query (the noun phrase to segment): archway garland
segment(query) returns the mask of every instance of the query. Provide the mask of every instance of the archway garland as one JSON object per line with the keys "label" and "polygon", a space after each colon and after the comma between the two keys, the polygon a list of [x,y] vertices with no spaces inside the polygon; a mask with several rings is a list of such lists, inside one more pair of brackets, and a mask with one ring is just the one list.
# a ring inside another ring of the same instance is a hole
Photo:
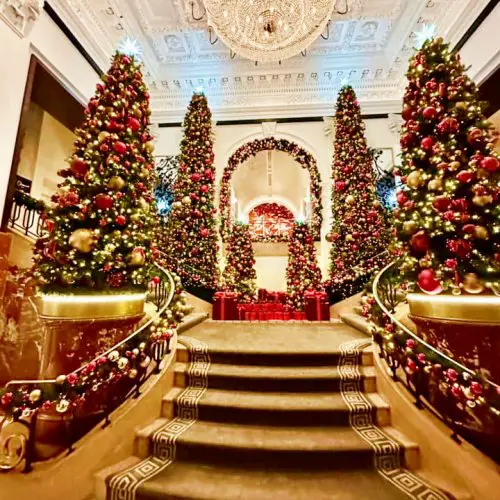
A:
{"label": "archway garland", "polygon": [[310,189],[312,220],[311,221],[311,231],[314,238],[319,238],[321,229],[322,219],[321,183],[316,161],[312,155],[297,144],[289,140],[272,137],[268,137],[263,139],[256,139],[240,146],[230,157],[223,173],[220,186],[219,201],[219,208],[221,216],[221,235],[224,241],[229,233],[230,227],[231,193],[230,184],[232,176],[238,166],[261,151],[268,150],[276,150],[284,152],[288,154],[304,168],[308,170],[310,178]]}

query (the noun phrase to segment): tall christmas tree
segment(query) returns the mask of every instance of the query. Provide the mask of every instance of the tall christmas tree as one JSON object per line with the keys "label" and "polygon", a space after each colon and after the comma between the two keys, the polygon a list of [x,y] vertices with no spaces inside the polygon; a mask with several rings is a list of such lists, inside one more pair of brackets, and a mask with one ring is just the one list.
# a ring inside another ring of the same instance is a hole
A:
{"label": "tall christmas tree", "polygon": [[302,311],[305,305],[304,294],[306,290],[317,291],[322,289],[322,280],[321,271],[318,265],[317,260],[313,237],[307,224],[296,222],[291,233],[288,249],[288,261],[286,273],[288,301],[291,306],[298,311]]}
{"label": "tall christmas tree", "polygon": [[332,227],[327,239],[332,242],[330,253],[330,276],[332,290],[344,298],[360,291],[364,282],[383,259],[377,256],[387,247],[388,235],[381,205],[377,199],[375,190],[376,182],[373,166],[373,158],[367,146],[364,123],[361,118],[359,103],[352,87],[346,86],[341,89],[338,97],[336,109],[336,127],[334,159],[332,169]]}
{"label": "tall christmas tree", "polygon": [[255,299],[256,289],[256,281],[255,260],[251,237],[248,225],[238,223],[233,225],[227,242],[226,253],[226,263],[222,278],[223,288],[230,291],[240,293],[240,302],[251,302]]}
{"label": "tall christmas tree", "polygon": [[395,215],[399,245],[406,255],[402,270],[422,291],[433,294],[446,290],[458,295],[462,293],[476,294],[485,291],[500,293],[500,163],[498,154],[493,151],[493,136],[484,117],[476,86],[468,77],[458,55],[452,53],[440,37],[426,42],[411,60],[407,75],[409,82],[404,98],[403,117],[405,121],[401,136],[402,160],[401,174],[404,187],[397,195],[399,207]]}
{"label": "tall christmas tree", "polygon": [[176,182],[174,186],[174,196],[173,209],[170,215],[166,239],[163,245],[164,252],[168,254],[169,265],[178,273],[185,287],[199,287],[216,289],[218,281],[217,241],[214,199],[214,184],[215,178],[213,144],[211,128],[211,114],[205,95],[199,91],[193,94],[184,121],[184,136],[181,142],[180,162]]}
{"label": "tall christmas tree", "polygon": [[148,127],[150,114],[149,96],[138,61],[132,56],[116,52],[110,69],[88,104],[83,125],[75,133],[74,151],[67,167],[58,173],[63,179],[52,199],[53,207],[47,212],[45,222],[46,234],[37,241],[35,248],[35,277],[44,291],[71,293],[77,288],[108,291],[135,288],[145,288],[153,271],[151,242],[156,213],[153,196],[151,192],[154,164],[152,153],[154,148]]}

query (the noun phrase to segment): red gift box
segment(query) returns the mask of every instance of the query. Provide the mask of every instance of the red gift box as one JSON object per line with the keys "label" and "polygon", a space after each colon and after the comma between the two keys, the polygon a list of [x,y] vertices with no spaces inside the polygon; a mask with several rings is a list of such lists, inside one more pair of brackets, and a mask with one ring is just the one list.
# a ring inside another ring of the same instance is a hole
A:
{"label": "red gift box", "polygon": [[298,311],[293,311],[292,314],[292,319],[295,320],[299,321],[303,319],[302,316],[302,312]]}
{"label": "red gift box", "polygon": [[259,301],[263,302],[267,300],[267,297],[268,293],[266,289],[259,289],[258,292],[258,301]]}
{"label": "red gift box", "polygon": [[232,292],[215,292],[214,297],[212,316],[214,320],[234,320],[238,319],[237,302],[237,294]]}
{"label": "red gift box", "polygon": [[275,315],[275,319],[281,321],[283,321],[284,317],[283,316],[284,313],[282,311],[278,311],[274,313]]}
{"label": "red gift box", "polygon": [[267,319],[267,312],[265,311],[259,311],[258,316],[259,321],[266,321]]}
{"label": "red gift box", "polygon": [[318,291],[315,292],[311,291],[306,291],[304,295],[305,301],[305,311],[307,320],[312,321],[330,321],[330,307],[328,299],[328,295],[324,292]]}

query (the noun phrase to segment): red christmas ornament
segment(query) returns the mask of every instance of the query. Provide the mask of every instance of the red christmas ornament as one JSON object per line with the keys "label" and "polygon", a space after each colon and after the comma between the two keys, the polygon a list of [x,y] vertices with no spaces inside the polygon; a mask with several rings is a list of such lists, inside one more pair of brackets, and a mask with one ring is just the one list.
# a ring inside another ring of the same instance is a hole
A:
{"label": "red christmas ornament", "polygon": [[462,228],[465,233],[470,234],[474,233],[476,226],[473,224],[467,224],[462,227]]}
{"label": "red christmas ornament", "polygon": [[412,117],[414,110],[411,106],[407,105],[405,105],[402,111],[402,118],[406,121],[412,118]]}
{"label": "red christmas ornament", "polygon": [[451,201],[447,196],[441,196],[435,198],[432,204],[434,208],[440,212],[444,212],[447,210],[450,205]]}
{"label": "red christmas ornament", "polygon": [[201,174],[197,172],[194,172],[190,177],[193,182],[199,182],[201,179]]}
{"label": "red christmas ornament", "polygon": [[138,131],[139,130],[141,125],[139,120],[133,117],[129,117],[127,121],[127,127],[131,129],[134,133]]}
{"label": "red christmas ornament", "polygon": [[202,228],[200,231],[200,233],[201,237],[205,238],[208,237],[209,233],[208,229],[206,228]]}
{"label": "red christmas ornament", "polygon": [[122,58],[122,64],[129,65],[131,64],[131,60],[128,55],[123,55]]}
{"label": "red christmas ornament", "polygon": [[159,276],[154,276],[151,281],[153,282],[153,284],[157,285],[159,284],[161,280]]}
{"label": "red christmas ornament", "polygon": [[481,167],[491,173],[493,173],[497,171],[500,167],[500,163],[497,158],[496,158],[492,156],[488,156],[481,161]]}
{"label": "red christmas ornament", "polygon": [[437,110],[436,108],[432,106],[427,106],[429,107],[424,108],[423,113],[423,117],[427,120],[433,120],[437,115]]}
{"label": "red christmas ornament", "polygon": [[480,147],[484,139],[482,130],[478,128],[472,128],[469,132],[467,136],[467,140],[470,145],[474,147]]}
{"label": "red christmas ornament", "polygon": [[459,124],[456,118],[450,117],[443,119],[437,126],[438,131],[443,134],[452,134],[457,132],[459,127]]}
{"label": "red christmas ornament", "polygon": [[434,141],[432,137],[426,137],[421,140],[421,148],[425,151],[430,151],[432,148],[434,144]]}
{"label": "red christmas ornament", "polygon": [[111,119],[108,124],[107,126],[107,130],[111,132],[115,132],[121,130],[122,127],[121,124],[117,123],[115,120]]}
{"label": "red christmas ornament", "polygon": [[208,185],[202,185],[201,188],[200,187],[202,193],[207,193],[209,189]]}
{"label": "red christmas ornament", "polygon": [[120,141],[116,141],[113,146],[114,151],[119,154],[124,154],[127,152],[127,148],[126,144]]}
{"label": "red christmas ornament", "polygon": [[398,191],[396,197],[397,201],[399,206],[403,206],[408,200],[408,199],[404,191]]}
{"label": "red christmas ornament", "polygon": [[455,270],[458,264],[457,260],[455,259],[446,259],[444,262],[445,266],[452,270]]}
{"label": "red christmas ornament", "polygon": [[52,233],[55,228],[55,223],[53,220],[49,219],[47,219],[44,224],[44,225],[46,229],[49,233]]}
{"label": "red christmas ornament", "polygon": [[427,251],[429,247],[430,241],[429,237],[425,231],[421,230],[413,235],[410,242],[411,246],[415,251],[419,253],[423,253]]}
{"label": "red christmas ornament", "polygon": [[75,177],[79,178],[83,178],[87,173],[89,169],[89,167],[87,163],[83,160],[79,158],[74,158],[71,163],[70,166],[72,172]]}
{"label": "red christmas ornament", "polygon": [[118,215],[115,220],[116,224],[121,225],[119,226],[123,226],[125,225],[127,221],[125,216],[121,215]]}
{"label": "red christmas ornament", "polygon": [[112,197],[108,194],[100,193],[95,198],[95,204],[99,210],[105,210],[109,209],[113,206],[114,202]]}
{"label": "red christmas ornament", "polygon": [[457,180],[462,183],[468,183],[474,180],[475,176],[475,173],[470,171],[464,170],[463,170],[456,175]]}
{"label": "red christmas ornament", "polygon": [[335,187],[336,191],[343,192],[346,186],[346,182],[341,180],[335,182]]}
{"label": "red christmas ornament", "polygon": [[424,269],[419,273],[418,278],[418,284],[421,290],[429,294],[437,294],[442,291],[442,287],[440,282],[435,276],[434,271],[430,269]]}

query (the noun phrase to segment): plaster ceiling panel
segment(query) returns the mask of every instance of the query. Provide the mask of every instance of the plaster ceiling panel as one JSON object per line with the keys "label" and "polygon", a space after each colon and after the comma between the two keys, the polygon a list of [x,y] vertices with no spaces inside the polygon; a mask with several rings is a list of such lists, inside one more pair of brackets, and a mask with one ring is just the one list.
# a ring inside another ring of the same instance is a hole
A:
{"label": "plaster ceiling panel", "polygon": [[[106,69],[111,55],[119,40],[126,36],[136,37],[143,47],[146,80],[151,89],[153,116],[158,121],[181,121],[193,88],[204,86],[216,119],[265,118],[331,114],[331,108],[342,82],[346,79],[356,88],[364,113],[398,112],[404,87],[406,66],[414,44],[412,33],[421,30],[424,23],[436,24],[439,34],[452,34],[455,40],[459,40],[489,0],[347,0],[350,9],[347,15],[333,14],[327,41],[320,37],[308,49],[305,58],[300,55],[278,63],[256,64],[237,56],[231,59],[229,48],[221,42],[210,44],[202,0],[194,0],[194,15],[203,18],[194,21],[191,10],[191,0],[51,0],[51,5],[101,68]],[[337,8],[342,8],[346,0],[337,0]]]}

